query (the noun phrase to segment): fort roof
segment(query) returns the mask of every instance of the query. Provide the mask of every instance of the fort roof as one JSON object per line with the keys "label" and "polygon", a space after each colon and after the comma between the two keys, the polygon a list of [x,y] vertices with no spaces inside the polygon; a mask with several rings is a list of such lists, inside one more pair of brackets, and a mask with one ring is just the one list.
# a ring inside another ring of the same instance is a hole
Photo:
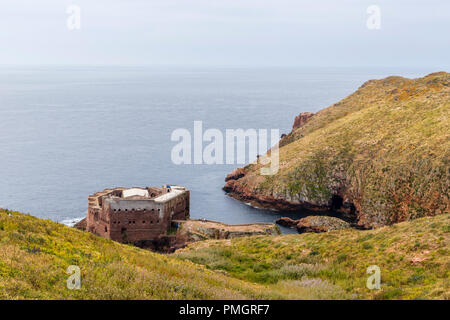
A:
{"label": "fort roof", "polygon": [[172,188],[170,192],[163,194],[155,198],[155,202],[164,202],[174,198],[180,194],[184,192],[184,190]]}
{"label": "fort roof", "polygon": [[102,199],[111,199],[115,201],[127,200],[128,201],[132,200],[141,201],[151,201],[155,203],[164,203],[171,200],[187,191],[186,187],[174,185],[165,185],[161,187],[146,187],[148,188],[136,187],[126,188],[120,187],[112,189],[106,189],[101,192],[97,192],[89,197],[89,205],[93,207],[101,207]]}
{"label": "fort roof", "polygon": [[137,196],[141,198],[150,198],[149,193],[147,189],[139,188],[131,188],[122,191],[122,197],[125,198],[133,197]]}

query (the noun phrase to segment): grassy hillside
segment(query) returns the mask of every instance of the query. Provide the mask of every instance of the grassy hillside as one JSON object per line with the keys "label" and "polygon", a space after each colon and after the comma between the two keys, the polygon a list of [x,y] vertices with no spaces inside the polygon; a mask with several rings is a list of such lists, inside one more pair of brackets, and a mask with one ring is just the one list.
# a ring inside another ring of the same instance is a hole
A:
{"label": "grassy hillside", "polygon": [[[283,294],[261,285],[247,283],[204,268],[187,261],[183,261],[130,246],[117,243],[60,224],[11,211],[0,210],[0,299],[237,299],[284,298]],[[80,290],[67,290],[66,281],[69,276],[66,272],[68,265],[76,265],[80,267],[82,285]]]}
{"label": "grassy hillside", "polygon": [[263,176],[259,174],[260,164],[248,165],[243,171],[243,177],[228,181],[225,188],[237,197],[249,200],[263,199],[268,203],[280,201],[296,204],[304,204],[326,207],[330,205],[334,196],[338,196],[355,207],[359,224],[368,227],[374,227],[425,216],[449,212],[450,158],[450,73],[440,72],[416,79],[396,77],[368,81],[353,94],[316,114],[303,125],[295,130],[280,141],[280,170],[275,176]]}
{"label": "grassy hillside", "polygon": [[[445,215],[421,219],[371,231],[348,230],[323,234],[311,234],[276,236],[259,236],[229,240],[215,240],[198,242],[176,255],[168,256],[121,244],[52,222],[15,212],[0,209],[0,299],[245,299],[338,299],[371,298],[450,298],[449,279],[450,273],[449,248],[450,216]],[[369,291],[365,286],[367,265],[379,265],[382,273],[382,291]],[[81,268],[82,286],[80,290],[69,290],[66,286],[68,265],[77,265]]]}
{"label": "grassy hillside", "polygon": [[[450,299],[450,214],[423,218],[377,229],[365,231],[349,229],[319,234],[284,235],[272,237],[264,236],[217,241],[212,240],[195,243],[175,254],[180,258],[204,265],[213,270],[223,270],[233,277],[263,284],[268,284],[286,290],[295,285],[312,286],[323,288],[324,297],[334,292],[334,296],[367,299]],[[369,290],[366,286],[368,275],[366,271],[369,265],[378,265],[381,270],[381,290]]]}

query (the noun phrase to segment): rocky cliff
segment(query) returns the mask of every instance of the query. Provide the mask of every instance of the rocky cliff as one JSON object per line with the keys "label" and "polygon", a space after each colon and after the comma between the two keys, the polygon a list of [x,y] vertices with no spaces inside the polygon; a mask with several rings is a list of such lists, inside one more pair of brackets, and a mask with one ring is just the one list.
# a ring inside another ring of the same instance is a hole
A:
{"label": "rocky cliff", "polygon": [[396,77],[367,81],[354,93],[329,107],[314,114],[308,113],[300,114],[295,120],[292,132],[280,139],[280,171],[274,176],[263,176],[259,174],[262,164],[255,163],[236,170],[227,177],[224,189],[232,196],[259,206],[281,210],[296,210],[304,208],[319,210],[333,209],[347,215],[352,215],[359,226],[369,228],[394,223],[419,217],[449,212],[450,124],[450,73],[440,72],[416,79]]}

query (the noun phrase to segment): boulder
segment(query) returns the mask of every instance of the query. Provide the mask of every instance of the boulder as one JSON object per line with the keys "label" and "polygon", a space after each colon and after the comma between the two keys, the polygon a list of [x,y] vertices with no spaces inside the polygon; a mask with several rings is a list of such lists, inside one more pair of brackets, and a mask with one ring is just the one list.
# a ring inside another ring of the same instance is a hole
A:
{"label": "boulder", "polygon": [[341,219],[333,217],[327,216],[309,216],[298,220],[297,226],[297,231],[300,233],[309,232],[313,232],[317,233],[343,229],[352,227],[351,225],[345,221]]}
{"label": "boulder", "polygon": [[294,220],[288,217],[281,217],[280,219],[276,220],[276,223],[282,226],[290,228],[296,228],[299,221],[300,220]]}

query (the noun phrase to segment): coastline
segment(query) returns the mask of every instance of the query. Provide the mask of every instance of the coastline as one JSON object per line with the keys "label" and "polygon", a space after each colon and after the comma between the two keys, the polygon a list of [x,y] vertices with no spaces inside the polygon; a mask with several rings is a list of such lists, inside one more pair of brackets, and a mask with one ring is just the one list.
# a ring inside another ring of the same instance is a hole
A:
{"label": "coastline", "polygon": [[[274,176],[264,176],[259,173],[261,163],[252,163],[243,168],[239,168],[227,175],[223,189],[230,197],[259,208],[284,212],[307,210],[320,213],[332,210],[354,220],[358,228],[371,229],[426,216],[431,216],[449,212],[450,201],[446,195],[448,176],[448,152],[446,136],[448,130],[449,72],[434,72],[422,78],[410,79],[394,76],[378,80],[368,80],[359,89],[342,100],[316,113],[301,113],[295,118],[291,133],[283,136],[279,142],[281,170]],[[392,110],[396,110],[398,115],[392,116]],[[427,132],[443,132],[433,135]]]}

